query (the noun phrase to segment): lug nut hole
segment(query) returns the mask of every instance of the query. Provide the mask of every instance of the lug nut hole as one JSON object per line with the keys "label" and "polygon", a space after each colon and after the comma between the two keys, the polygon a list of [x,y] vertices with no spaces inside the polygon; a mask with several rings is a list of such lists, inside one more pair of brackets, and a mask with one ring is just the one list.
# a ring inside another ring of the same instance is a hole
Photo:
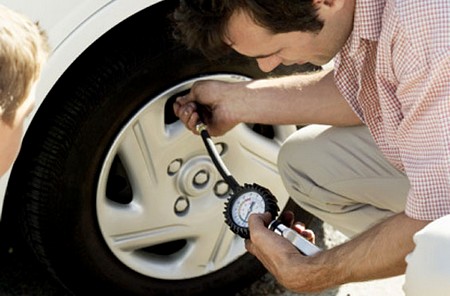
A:
{"label": "lug nut hole", "polygon": [[179,215],[183,215],[186,214],[189,209],[190,205],[189,199],[187,197],[181,196],[176,200],[176,201],[174,205],[174,210],[175,214]]}
{"label": "lug nut hole", "polygon": [[228,184],[223,180],[219,180],[215,185],[214,188],[214,192],[217,197],[222,198],[228,196],[230,192],[230,188]]}
{"label": "lug nut hole", "polygon": [[167,169],[167,174],[170,176],[172,176],[176,174],[181,168],[183,164],[183,163],[182,159],[174,159],[169,165]]}

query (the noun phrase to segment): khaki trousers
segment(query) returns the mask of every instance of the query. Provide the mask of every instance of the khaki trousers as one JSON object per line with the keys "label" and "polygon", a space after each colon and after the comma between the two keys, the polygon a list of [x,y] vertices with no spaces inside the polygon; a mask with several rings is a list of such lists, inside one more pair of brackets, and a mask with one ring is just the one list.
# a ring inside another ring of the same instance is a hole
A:
{"label": "khaki trousers", "polygon": [[[364,231],[395,213],[404,212],[407,193],[410,187],[406,175],[392,166],[383,156],[376,146],[366,126],[348,127],[333,127],[322,125],[311,125],[302,128],[288,138],[281,148],[278,160],[279,170],[287,191],[297,204],[350,237]],[[407,295],[450,295],[450,216],[432,222],[415,236],[416,248],[406,259],[408,264],[404,289]]]}

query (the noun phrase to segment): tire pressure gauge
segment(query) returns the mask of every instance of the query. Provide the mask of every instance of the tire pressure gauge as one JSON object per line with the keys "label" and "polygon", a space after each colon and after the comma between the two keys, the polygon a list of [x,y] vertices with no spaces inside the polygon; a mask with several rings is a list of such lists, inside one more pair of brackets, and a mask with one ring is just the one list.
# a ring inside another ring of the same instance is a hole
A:
{"label": "tire pressure gauge", "polygon": [[269,229],[284,237],[297,247],[299,251],[308,256],[312,255],[320,251],[320,249],[293,230],[284,225],[276,219],[279,209],[276,198],[268,189],[256,184],[245,184],[242,186],[236,181],[227,169],[215,147],[206,129],[206,124],[200,123],[195,127],[201,135],[207,150],[214,164],[225,181],[231,188],[232,193],[225,205],[225,221],[233,232],[245,239],[251,238],[248,225],[248,220],[251,214],[269,212],[272,216],[273,221],[269,224]]}
{"label": "tire pressure gauge", "polygon": [[244,187],[240,187],[231,195],[226,204],[224,213],[226,222],[233,232],[246,239],[250,237],[248,226],[248,219],[251,214],[256,213],[263,213],[267,212],[271,213],[273,220],[277,216],[279,208],[278,209],[276,198],[271,194],[269,190],[257,184],[245,184]]}
{"label": "tire pressure gauge", "polygon": [[226,183],[230,186],[232,193],[225,205],[225,221],[233,232],[246,239],[250,237],[248,226],[248,219],[251,214],[256,213],[263,213],[268,212],[272,214],[272,219],[276,218],[279,210],[275,196],[267,189],[257,184],[245,184],[242,186],[235,180],[226,167],[216,149],[206,129],[206,125],[200,123],[195,127],[201,135],[211,159]]}

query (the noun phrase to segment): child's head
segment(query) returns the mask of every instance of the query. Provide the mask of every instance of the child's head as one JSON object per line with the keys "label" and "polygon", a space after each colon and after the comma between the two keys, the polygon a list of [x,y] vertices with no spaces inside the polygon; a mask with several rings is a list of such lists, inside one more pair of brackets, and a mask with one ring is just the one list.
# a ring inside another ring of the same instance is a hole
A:
{"label": "child's head", "polygon": [[16,110],[28,96],[32,87],[39,76],[40,71],[48,53],[48,47],[45,36],[35,23],[32,22],[27,18],[0,5],[0,117],[3,122],[10,125],[14,120]]}
{"label": "child's head", "polygon": [[24,16],[0,5],[0,176],[6,171],[14,160],[18,152],[22,135],[23,125],[24,120],[31,111],[34,104],[34,87],[39,77],[41,69],[49,53],[49,48],[45,35],[37,25]]}

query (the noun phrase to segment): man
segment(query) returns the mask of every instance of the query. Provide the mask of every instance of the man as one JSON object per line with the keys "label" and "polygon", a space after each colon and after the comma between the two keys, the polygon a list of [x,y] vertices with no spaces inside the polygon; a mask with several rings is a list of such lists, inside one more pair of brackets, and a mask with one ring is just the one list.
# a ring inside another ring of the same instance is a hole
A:
{"label": "man", "polygon": [[419,5],[417,1],[323,0],[271,1],[267,0],[241,1],[199,1],[184,1],[174,14],[178,36],[191,48],[198,48],[207,55],[213,56],[226,51],[227,47],[255,59],[262,71],[270,71],[279,65],[310,63],[322,66],[335,58],[334,70],[317,74],[292,76],[275,79],[230,84],[222,82],[208,81],[195,84],[188,95],[178,98],[173,110],[191,131],[199,119],[195,103],[207,105],[212,114],[207,123],[210,134],[221,135],[241,122],[253,123],[310,125],[299,130],[284,143],[279,155],[279,169],[288,192],[298,204],[351,237],[349,242],[311,257],[301,256],[290,243],[267,230],[268,214],[251,215],[249,222],[251,237],[246,246],[286,288],[300,292],[320,291],[340,284],[389,277],[407,272],[404,289],[407,295],[447,295],[450,290],[450,256],[447,251],[450,246],[450,136],[448,132],[450,113],[450,3],[445,0],[432,0]]}
{"label": "man", "polygon": [[31,111],[34,105],[34,101],[35,85],[39,77],[41,69],[47,57],[49,49],[44,33],[33,23],[27,18],[5,7],[0,5],[0,177],[8,170],[14,161],[19,151],[22,138],[24,121]]}

